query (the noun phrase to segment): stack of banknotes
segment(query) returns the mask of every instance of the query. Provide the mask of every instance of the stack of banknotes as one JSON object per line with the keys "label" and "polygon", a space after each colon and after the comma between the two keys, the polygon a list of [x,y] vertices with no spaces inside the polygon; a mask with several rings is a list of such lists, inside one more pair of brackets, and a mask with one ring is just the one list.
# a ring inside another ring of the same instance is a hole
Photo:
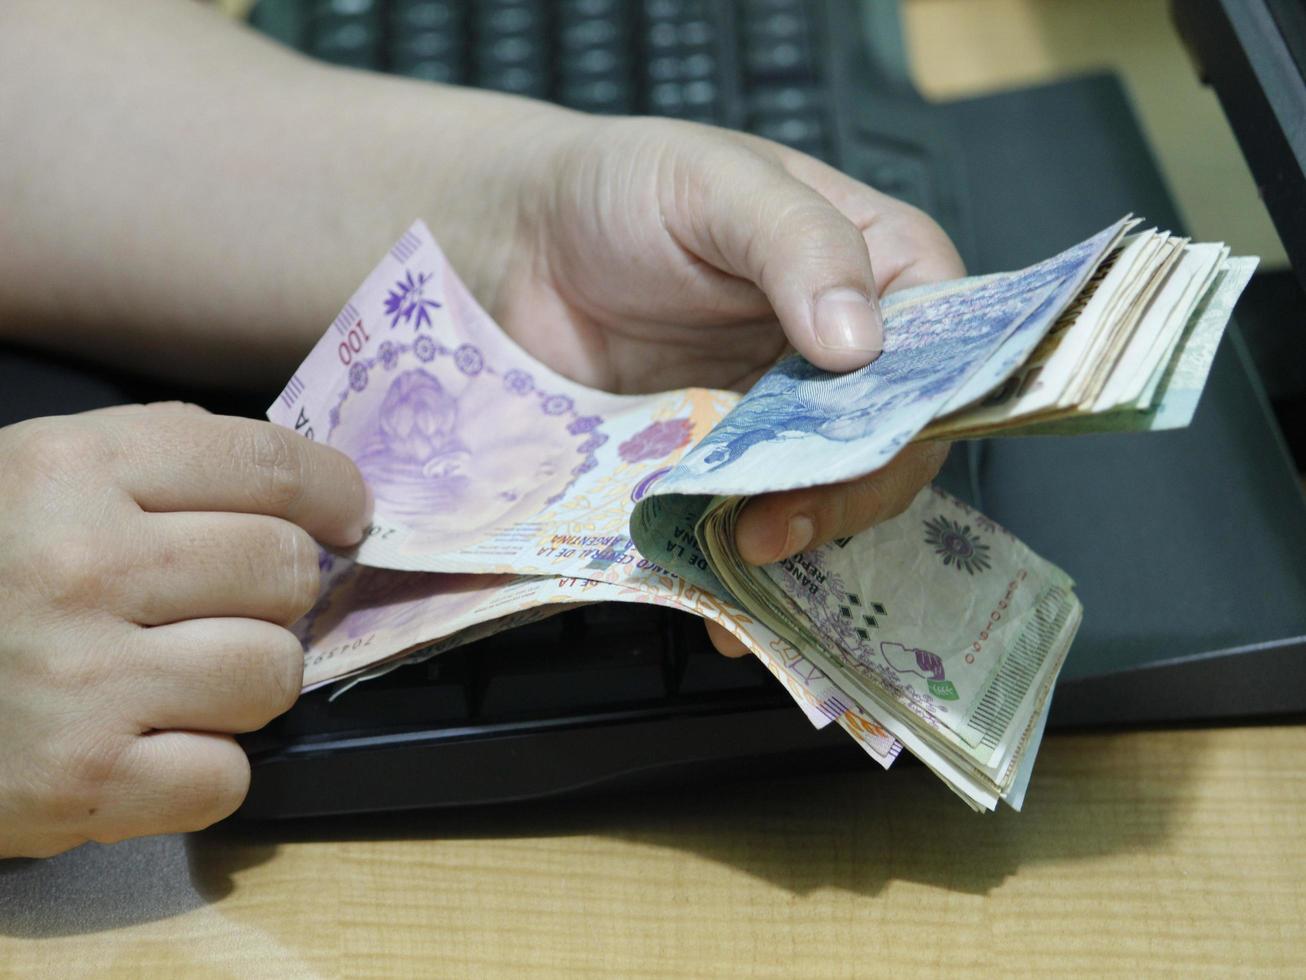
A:
{"label": "stack of banknotes", "polygon": [[1023,270],[925,286],[884,297],[885,352],[866,368],[835,376],[794,355],[776,364],[746,395],[701,388],[625,397],[588,389],[557,374],[519,348],[474,301],[420,221],[409,230],[359,288],[268,412],[272,420],[344,451],[357,462],[375,496],[375,516],[364,542],[349,555],[325,553],[319,603],[297,626],[306,651],[305,688],[351,683],[576,605],[601,601],[644,602],[677,608],[719,623],[759,657],[816,725],[838,724],[885,768],[905,746],[976,810],[1023,800],[1056,678],[1083,615],[1069,576],[970,507],[931,487],[899,518],[768,567],[747,565],[734,547],[734,524],[750,495],[844,481],[872,472],[916,439],[1162,429],[1189,424],[1231,309],[1256,264],[1219,245],[1194,244],[1126,218],[1080,244]]}

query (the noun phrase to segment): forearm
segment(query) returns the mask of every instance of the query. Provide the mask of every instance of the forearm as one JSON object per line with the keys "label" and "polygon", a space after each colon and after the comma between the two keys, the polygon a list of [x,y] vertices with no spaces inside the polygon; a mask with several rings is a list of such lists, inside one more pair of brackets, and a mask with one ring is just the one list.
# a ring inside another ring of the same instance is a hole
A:
{"label": "forearm", "polygon": [[290,54],[192,4],[173,0],[34,2],[10,3],[0,18],[0,110],[6,148],[0,170],[0,337],[80,352],[149,370],[215,381],[273,382],[285,376],[380,254],[418,215],[429,221],[456,263],[466,268],[489,268],[511,257],[484,255],[484,248],[503,248],[509,236],[476,233],[520,221],[522,193],[513,163],[567,116],[519,100],[328,68]]}

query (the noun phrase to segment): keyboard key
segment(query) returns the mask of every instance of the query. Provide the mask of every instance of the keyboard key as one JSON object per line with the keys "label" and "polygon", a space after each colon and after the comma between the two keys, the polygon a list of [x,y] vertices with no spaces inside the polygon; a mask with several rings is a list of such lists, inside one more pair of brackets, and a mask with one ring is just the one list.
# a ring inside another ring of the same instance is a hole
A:
{"label": "keyboard key", "polygon": [[465,64],[460,61],[415,58],[407,57],[401,54],[395,54],[392,60],[392,68],[396,73],[420,80],[446,84],[464,84],[467,77]]}
{"label": "keyboard key", "polygon": [[664,82],[655,85],[650,89],[648,99],[649,111],[656,115],[678,116],[683,113],[685,106],[682,86],[677,82]]}
{"label": "keyboard key", "polygon": [[622,40],[621,26],[613,20],[592,18],[577,21],[563,22],[559,37],[562,56],[573,56],[588,49],[613,45]]}
{"label": "keyboard key", "polygon": [[650,21],[663,20],[675,20],[682,19],[685,15],[686,9],[691,5],[684,0],[646,0],[644,6],[645,18]]}
{"label": "keyboard key", "polygon": [[789,146],[802,152],[819,157],[823,155],[825,129],[821,117],[813,115],[776,115],[756,117],[752,119],[749,128],[754,134]]}
{"label": "keyboard key", "polygon": [[698,52],[685,56],[679,63],[680,69],[679,76],[685,80],[699,80],[708,79],[715,80],[717,73],[717,63],[714,55],[703,52]]}
{"label": "keyboard key", "polygon": [[662,55],[648,61],[646,67],[646,75],[652,83],[675,81],[680,79],[681,63],[680,59],[673,55]]}
{"label": "keyboard key", "polygon": [[461,61],[463,48],[462,39],[447,32],[423,31],[412,33],[397,39],[392,47],[392,56],[395,60],[406,59],[417,61],[434,60],[448,62]]}
{"label": "keyboard key", "polygon": [[751,5],[744,18],[742,41],[746,74],[755,82],[810,79],[817,77],[816,64],[810,32],[805,13],[801,5],[759,5]]}
{"label": "keyboard key", "polygon": [[356,20],[333,19],[328,21],[320,21],[313,24],[312,37],[309,47],[310,53],[331,63],[360,68],[379,68],[380,35],[371,24]]}
{"label": "keyboard key", "polygon": [[712,46],[716,40],[714,27],[711,22],[705,19],[695,19],[680,23],[677,31],[678,39],[683,48],[707,48]]}
{"label": "keyboard key", "polygon": [[684,85],[684,101],[690,112],[701,113],[708,112],[717,105],[719,94],[716,83],[706,80],[697,80]]}
{"label": "keyboard key", "polygon": [[485,33],[494,35],[521,34],[540,36],[545,28],[545,12],[543,4],[526,2],[501,3],[487,4],[476,7],[480,18],[479,29]]}
{"label": "keyboard key", "polygon": [[627,18],[629,7],[625,0],[562,0],[558,9],[559,18],[564,22],[572,18],[604,18],[616,20]]}
{"label": "keyboard key", "polygon": [[472,4],[471,30],[474,40],[472,58],[475,68],[472,80],[481,87],[546,99],[550,90],[552,49],[549,39],[547,11],[543,0],[486,0]]}
{"label": "keyboard key", "polygon": [[563,104],[583,111],[616,114],[630,113],[636,110],[635,75],[631,59],[635,26],[628,6],[604,0],[563,0],[558,9],[558,41],[556,51],[556,99]]}
{"label": "keyboard key", "polygon": [[458,32],[458,41],[462,40],[461,32],[465,29],[466,10],[465,5],[457,0],[393,0],[390,7],[392,30],[398,35],[416,31],[434,31],[452,34]]}
{"label": "keyboard key", "polygon": [[581,111],[605,114],[627,114],[634,111],[633,87],[628,81],[614,77],[604,78],[565,78],[558,84],[557,101],[562,105]]}
{"label": "keyboard key", "polygon": [[392,0],[389,9],[389,67],[394,72],[416,78],[445,83],[461,83],[467,80],[468,72],[466,36],[467,32],[466,6],[462,0]]}
{"label": "keyboard key", "polygon": [[313,0],[313,14],[317,17],[327,17],[336,16],[346,18],[352,17],[365,18],[376,18],[379,14],[379,5],[377,0]]}
{"label": "keyboard key", "polygon": [[678,51],[680,44],[675,24],[670,22],[654,22],[647,32],[647,46],[651,54],[655,57],[664,53],[674,53]]}
{"label": "keyboard key", "polygon": [[875,188],[923,209],[933,209],[938,206],[934,198],[930,169],[926,161],[907,148],[889,145],[878,147],[866,146],[861,153],[862,164],[857,175]]}
{"label": "keyboard key", "polygon": [[823,92],[815,86],[783,85],[755,89],[749,95],[750,118],[809,115],[814,116],[823,114]]}

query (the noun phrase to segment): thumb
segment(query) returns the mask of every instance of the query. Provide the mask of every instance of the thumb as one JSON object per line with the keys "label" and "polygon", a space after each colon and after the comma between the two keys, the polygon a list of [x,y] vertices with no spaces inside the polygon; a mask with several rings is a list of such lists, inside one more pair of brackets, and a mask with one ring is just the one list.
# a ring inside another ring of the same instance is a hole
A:
{"label": "thumb", "polygon": [[847,371],[864,366],[878,356],[883,347],[883,324],[867,246],[860,230],[828,200],[772,162],[747,149],[732,146],[721,150],[720,158],[685,162],[693,171],[683,175],[679,187],[692,189],[685,226],[676,228],[678,238],[695,253],[725,271],[754,282],[768,298],[792,347],[816,366],[833,371]]}

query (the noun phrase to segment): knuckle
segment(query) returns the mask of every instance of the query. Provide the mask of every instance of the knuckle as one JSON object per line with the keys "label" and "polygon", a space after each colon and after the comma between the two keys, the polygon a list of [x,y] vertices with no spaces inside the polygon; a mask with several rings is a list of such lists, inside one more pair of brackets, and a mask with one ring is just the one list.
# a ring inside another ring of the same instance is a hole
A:
{"label": "knuckle", "polygon": [[248,792],[250,780],[250,767],[245,754],[231,740],[230,750],[219,753],[206,771],[199,773],[194,790],[194,804],[189,811],[179,822],[178,830],[188,832],[202,830],[235,812],[244,800]]}
{"label": "knuckle", "polygon": [[66,771],[75,783],[83,789],[97,795],[112,779],[119,766],[127,744],[126,740],[102,735],[83,738],[67,752]]}
{"label": "knuckle", "polygon": [[47,768],[48,776],[40,795],[40,808],[49,824],[56,827],[84,823],[88,817],[94,817],[106,797],[106,792],[119,768],[121,758],[127,744],[125,739],[79,732],[68,736],[55,746]]}
{"label": "knuckle", "polygon": [[846,249],[850,247],[860,247],[864,252],[864,243],[856,226],[826,201],[813,192],[804,192],[801,197],[791,202],[779,215],[777,233],[796,236],[792,245],[803,252],[810,252],[814,258],[824,257],[833,249]]}
{"label": "knuckle", "polygon": [[45,659],[43,667],[44,679],[54,689],[77,698],[82,699],[99,689],[111,675],[114,657],[106,656],[103,649],[74,652],[63,650]]}
{"label": "knuckle", "polygon": [[877,475],[857,482],[851,492],[840,496],[843,506],[840,523],[840,531],[844,534],[856,533],[883,520],[888,503],[883,482]]}
{"label": "knuckle", "polygon": [[942,227],[929,213],[914,205],[897,198],[890,198],[884,206],[901,235],[917,241],[951,241]]}
{"label": "knuckle", "polygon": [[84,479],[89,466],[105,462],[111,455],[109,444],[94,426],[61,418],[36,419],[14,427],[13,444],[6,449],[7,467],[41,483]]}
{"label": "knuckle", "polygon": [[291,441],[288,433],[276,426],[261,423],[237,426],[238,455],[246,460],[254,479],[258,503],[277,512],[283,512],[294,505],[302,494],[304,483],[302,458]]}
{"label": "knuckle", "polygon": [[279,638],[259,651],[261,661],[259,674],[262,678],[261,688],[267,716],[261,719],[260,726],[290,709],[297,700],[301,690],[303,674],[303,650],[298,640],[288,631],[282,630]]}
{"label": "knuckle", "polygon": [[895,480],[900,491],[898,495],[908,503],[914,498],[917,492],[932,481],[938,474],[947,458],[951,443],[943,442],[926,442],[911,445],[903,453],[900,464],[894,471]]}
{"label": "knuckle", "polygon": [[284,635],[281,648],[274,658],[279,668],[278,673],[280,696],[277,703],[277,716],[288,710],[297,702],[303,686],[304,666],[304,650],[299,640],[292,634],[287,631]]}
{"label": "knuckle", "polygon": [[46,597],[56,605],[63,608],[102,604],[113,592],[113,583],[117,578],[104,549],[81,535],[70,534],[54,538],[46,543],[40,555],[34,559],[36,576]]}
{"label": "knuckle", "polygon": [[951,443],[946,441],[931,441],[923,445],[922,453],[927,474],[922,484],[929,483],[939,474],[949,455],[951,448]]}
{"label": "knuckle", "polygon": [[895,202],[897,209],[896,224],[904,241],[912,246],[913,251],[923,254],[946,255],[957,267],[957,274],[964,274],[964,266],[952,240],[940,224],[923,210],[904,202]]}
{"label": "knuckle", "polygon": [[286,591],[286,615],[296,620],[309,611],[317,600],[320,587],[319,549],[309,534],[297,526],[283,522],[277,545],[279,556],[278,567],[282,569]]}
{"label": "knuckle", "polygon": [[225,656],[217,658],[218,684],[224,693],[223,698],[230,706],[227,720],[233,729],[251,731],[260,728],[290,708],[297,699],[302,686],[303,650],[298,641],[288,630],[268,625],[266,630],[230,649]]}
{"label": "knuckle", "polygon": [[194,403],[180,400],[167,400],[147,404],[145,408],[151,411],[174,413],[182,413],[194,415],[210,415],[208,411],[199,405]]}

